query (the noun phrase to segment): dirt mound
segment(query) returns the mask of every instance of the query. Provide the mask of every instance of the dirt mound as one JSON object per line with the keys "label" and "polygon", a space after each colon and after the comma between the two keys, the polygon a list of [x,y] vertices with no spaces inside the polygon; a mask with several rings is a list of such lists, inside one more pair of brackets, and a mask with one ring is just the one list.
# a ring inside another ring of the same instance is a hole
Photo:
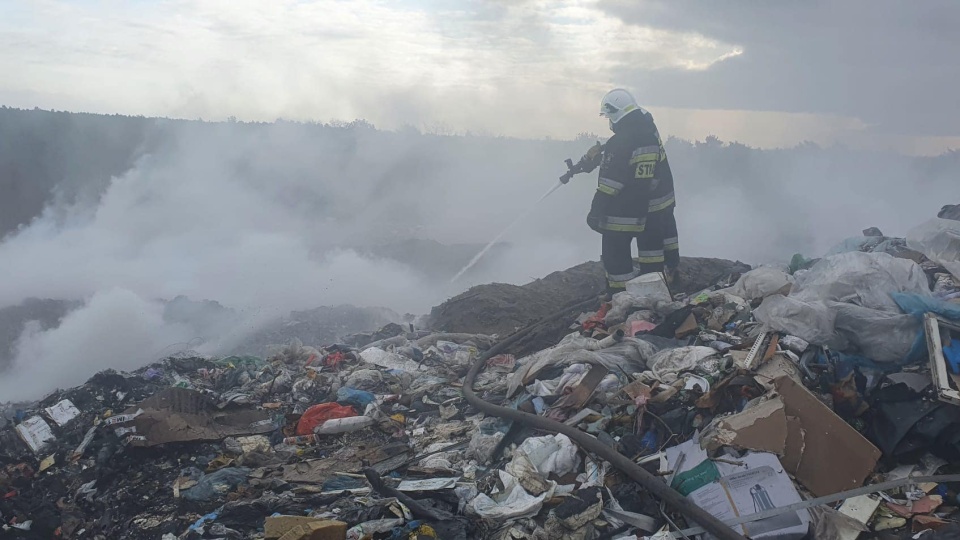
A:
{"label": "dirt mound", "polygon": [[603,270],[599,263],[586,263],[561,272],[555,272],[542,279],[520,286],[498,283],[476,286],[432,309],[430,316],[430,326],[438,331],[507,335],[571,303],[601,294],[605,286]]}
{"label": "dirt mound", "polygon": [[346,305],[315,308],[311,310],[291,312],[289,316],[275,321],[244,339],[242,343],[231,350],[230,354],[268,355],[272,346],[288,344],[294,340],[309,344],[332,343],[348,335],[374,330],[390,323],[398,322],[402,317],[386,308],[364,308]]}
{"label": "dirt mound", "polygon": [[[605,289],[605,275],[600,262],[590,262],[562,271],[553,273],[545,277],[522,286],[503,284],[488,284],[474,287],[434,308],[430,315],[430,326],[438,331],[507,335],[564,307],[602,294]],[[750,267],[742,263],[720,259],[700,258],[683,258],[680,271],[680,280],[674,292],[695,292],[710,286],[728,274],[746,272]]]}

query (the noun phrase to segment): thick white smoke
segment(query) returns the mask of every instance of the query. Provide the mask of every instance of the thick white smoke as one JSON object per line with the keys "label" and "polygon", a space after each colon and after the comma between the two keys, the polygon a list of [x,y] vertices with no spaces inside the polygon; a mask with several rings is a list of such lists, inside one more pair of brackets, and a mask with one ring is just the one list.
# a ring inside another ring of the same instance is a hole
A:
{"label": "thick white smoke", "polygon": [[[536,192],[543,183],[515,181],[520,171],[478,185],[468,178],[471,164],[452,163],[444,157],[404,143],[383,146],[368,154],[374,144],[361,139],[376,132],[340,130],[332,137],[306,141],[298,127],[266,126],[250,131],[203,125],[177,132],[172,144],[142,158],[126,173],[112,179],[97,203],[49,207],[41,217],[0,243],[5,276],[0,286],[0,306],[15,305],[30,297],[86,300],[86,304],[52,330],[24,329],[13,368],[0,381],[0,401],[34,397],[57,386],[78,384],[103,367],[132,368],[158,358],[167,346],[192,340],[189,329],[163,320],[161,300],[183,295],[196,300],[211,299],[242,312],[246,328],[295,310],[342,304],[388,307],[399,312],[421,313],[474,283],[494,279],[521,283],[589,258],[568,241],[548,237],[531,246],[498,252],[496,264],[479,269],[456,283],[427,278],[428,260],[419,269],[375,254],[377,245],[412,237],[437,238],[447,241],[484,241],[526,205],[523,195],[488,212],[482,204],[503,202],[503,190]],[[207,343],[206,352],[217,352],[215,344]]]}
{"label": "thick white smoke", "polygon": [[[430,271],[441,263],[433,259],[378,256],[378,248],[411,238],[484,244],[531,205],[563,171],[562,158],[578,156],[591,142],[524,141],[486,137],[444,137],[408,132],[379,132],[363,125],[341,128],[280,123],[271,125],[190,123],[164,127],[160,142],[123,174],[111,179],[98,200],[48,208],[44,214],[0,243],[4,274],[0,286],[0,307],[15,305],[30,297],[86,301],[57,328],[45,331],[27,328],[21,337],[14,368],[0,378],[0,401],[38,396],[54,387],[76,384],[103,367],[132,368],[159,357],[171,345],[192,341],[191,329],[158,316],[161,301],[184,295],[195,300],[212,299],[241,313],[230,335],[192,347],[216,354],[219,345],[290,311],[345,303],[419,314],[472,285],[494,281],[522,283],[599,256],[599,238],[583,222],[595,187],[595,175],[579,177],[549,197],[506,237],[507,244],[454,284]],[[764,151],[672,142],[667,146],[676,177],[682,253],[759,262],[788,259],[794,251],[817,257],[838,241],[874,224],[893,236],[931,216],[956,187],[947,174],[919,175],[908,158],[805,149]]]}

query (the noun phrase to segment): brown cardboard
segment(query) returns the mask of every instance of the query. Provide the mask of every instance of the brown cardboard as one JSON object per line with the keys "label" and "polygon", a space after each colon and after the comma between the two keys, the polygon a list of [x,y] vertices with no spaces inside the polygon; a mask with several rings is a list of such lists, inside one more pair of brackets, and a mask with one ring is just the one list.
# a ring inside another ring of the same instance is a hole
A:
{"label": "brown cardboard", "polygon": [[779,455],[783,455],[787,437],[787,419],[783,402],[778,397],[760,403],[740,413],[723,418],[712,424],[701,439],[701,446],[711,453],[722,446],[731,446],[739,449],[773,453]]}
{"label": "brown cardboard", "polygon": [[126,412],[130,420],[116,423],[118,427],[133,427],[136,436],[131,438],[130,446],[151,446],[173,442],[206,441],[220,440],[230,436],[267,433],[276,429],[269,413],[250,408],[219,410],[212,398],[194,390],[174,387],[161,391]]}
{"label": "brown cardboard", "polygon": [[290,464],[282,466],[284,482],[320,484],[336,472],[358,473],[363,466],[359,459],[351,459],[346,456],[338,456]]}
{"label": "brown cardboard", "polygon": [[[860,487],[868,476],[872,473],[881,455],[880,451],[805,388],[789,377],[780,377],[774,383],[784,405],[787,416],[797,418],[803,433],[803,443],[798,457],[796,441],[792,440],[782,463],[802,484],[816,496],[825,496]],[[799,464],[792,470],[788,465]]]}
{"label": "brown cardboard", "polygon": [[804,447],[805,432],[799,418],[788,416],[786,417],[787,431],[784,454],[781,458],[781,462],[787,471],[796,471],[799,466]]}
{"label": "brown cardboard", "polygon": [[623,387],[623,391],[632,399],[643,398],[644,402],[651,397],[652,391],[651,387],[638,380],[631,383]]}
{"label": "brown cardboard", "polygon": [[279,540],[345,540],[347,528],[347,524],[339,521],[325,520],[317,520],[310,523],[292,529],[283,535]]}
{"label": "brown cardboard", "polygon": [[609,372],[607,367],[600,365],[592,365],[589,371],[575,388],[570,393],[563,396],[554,403],[552,408],[558,409],[568,407],[581,408],[587,403],[599,384]]}
{"label": "brown cardboard", "polygon": [[285,515],[281,516],[273,516],[267,517],[264,526],[266,540],[276,540],[280,538],[289,531],[298,527],[314,522],[319,521],[317,518],[302,516],[292,516]]}
{"label": "brown cardboard", "polygon": [[800,383],[802,379],[799,368],[795,362],[785,353],[781,352],[777,352],[772,358],[761,365],[756,371],[755,380],[769,391],[774,389],[774,381],[781,376],[789,376]]}
{"label": "brown cardboard", "polygon": [[691,313],[684,322],[675,331],[675,338],[680,339],[684,338],[698,331],[699,329],[698,323],[696,317]]}

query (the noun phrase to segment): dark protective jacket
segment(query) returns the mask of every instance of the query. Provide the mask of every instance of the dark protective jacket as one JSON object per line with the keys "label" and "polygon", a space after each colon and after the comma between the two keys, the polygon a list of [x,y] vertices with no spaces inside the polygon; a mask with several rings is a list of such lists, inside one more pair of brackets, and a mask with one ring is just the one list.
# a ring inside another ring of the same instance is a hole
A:
{"label": "dark protective jacket", "polygon": [[589,227],[598,232],[622,232],[636,234],[643,233],[648,213],[661,211],[675,206],[672,174],[656,126],[650,113],[642,109],[638,109],[625,116],[613,126],[614,134],[605,144],[600,166],[598,185],[587,220]]}

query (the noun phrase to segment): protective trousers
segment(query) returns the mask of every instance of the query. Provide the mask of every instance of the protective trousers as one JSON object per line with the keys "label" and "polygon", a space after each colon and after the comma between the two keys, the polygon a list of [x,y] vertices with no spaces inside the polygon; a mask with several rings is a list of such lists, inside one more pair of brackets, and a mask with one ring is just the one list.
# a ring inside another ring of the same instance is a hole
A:
{"label": "protective trousers", "polygon": [[678,234],[676,221],[674,215],[674,207],[672,207],[648,214],[645,231],[637,236],[638,256],[635,260],[639,275],[654,272],[664,272],[664,265],[668,270],[677,269],[680,259]]}
{"label": "protective trousers", "polygon": [[625,291],[626,283],[641,274],[634,267],[631,253],[634,234],[623,232],[617,232],[607,231],[602,234],[602,242],[601,259],[607,276],[607,294],[612,296],[617,293]]}

